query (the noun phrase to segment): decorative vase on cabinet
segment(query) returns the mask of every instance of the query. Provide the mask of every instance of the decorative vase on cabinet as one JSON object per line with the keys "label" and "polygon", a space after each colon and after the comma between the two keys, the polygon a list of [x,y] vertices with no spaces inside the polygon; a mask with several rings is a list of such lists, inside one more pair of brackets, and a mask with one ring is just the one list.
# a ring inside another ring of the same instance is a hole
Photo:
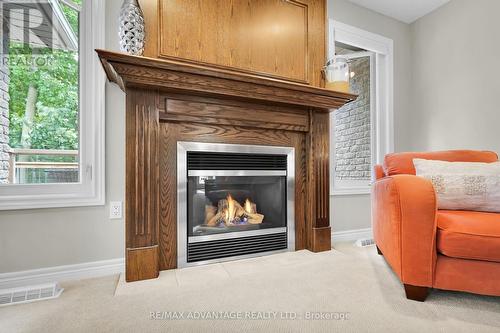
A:
{"label": "decorative vase on cabinet", "polygon": [[142,55],[144,51],[145,33],[145,25],[143,13],[137,0],[124,0],[120,11],[119,22],[119,42],[121,51],[133,55]]}

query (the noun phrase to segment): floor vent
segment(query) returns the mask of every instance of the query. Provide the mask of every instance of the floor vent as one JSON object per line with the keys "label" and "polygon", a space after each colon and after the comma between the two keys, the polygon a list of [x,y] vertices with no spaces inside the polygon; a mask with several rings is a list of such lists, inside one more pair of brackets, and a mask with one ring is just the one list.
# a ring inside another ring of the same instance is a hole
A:
{"label": "floor vent", "polygon": [[60,296],[64,289],[60,287],[57,283],[50,283],[46,284],[22,287],[7,289],[0,290],[0,306],[4,306],[8,305],[32,302],[35,301],[51,299],[56,298]]}
{"label": "floor vent", "polygon": [[355,245],[359,247],[365,247],[370,246],[375,244],[374,239],[370,238],[368,239],[360,239],[355,242]]}

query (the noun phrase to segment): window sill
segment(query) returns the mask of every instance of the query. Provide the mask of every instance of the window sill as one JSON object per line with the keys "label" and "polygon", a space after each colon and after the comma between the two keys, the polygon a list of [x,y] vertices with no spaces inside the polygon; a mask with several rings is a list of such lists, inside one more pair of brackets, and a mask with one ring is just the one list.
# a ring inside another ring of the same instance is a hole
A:
{"label": "window sill", "polygon": [[101,206],[105,204],[105,199],[103,195],[91,196],[85,197],[87,196],[67,195],[62,196],[60,195],[40,195],[38,196],[18,198],[13,197],[9,198],[2,197],[0,204],[0,211],[7,210],[39,209],[48,208],[65,208],[72,207],[95,206]]}

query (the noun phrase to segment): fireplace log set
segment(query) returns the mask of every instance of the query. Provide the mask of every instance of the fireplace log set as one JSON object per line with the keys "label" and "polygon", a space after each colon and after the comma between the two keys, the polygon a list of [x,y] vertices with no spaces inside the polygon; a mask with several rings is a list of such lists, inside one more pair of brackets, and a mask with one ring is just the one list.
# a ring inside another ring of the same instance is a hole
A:
{"label": "fireplace log set", "polygon": [[230,194],[226,198],[219,200],[216,207],[212,205],[205,205],[205,225],[211,227],[224,227],[236,225],[258,224],[263,223],[264,215],[258,213],[257,211],[256,204],[247,199],[246,199],[243,207],[238,201],[234,200]]}

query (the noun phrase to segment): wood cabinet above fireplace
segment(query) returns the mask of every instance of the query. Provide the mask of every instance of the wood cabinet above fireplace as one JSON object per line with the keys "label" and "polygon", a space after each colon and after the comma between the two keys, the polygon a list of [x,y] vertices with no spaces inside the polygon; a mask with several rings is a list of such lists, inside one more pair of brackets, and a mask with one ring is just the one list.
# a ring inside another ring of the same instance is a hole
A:
{"label": "wood cabinet above fireplace", "polygon": [[209,64],[225,68],[229,67],[245,72],[317,86],[321,85],[321,69],[325,63],[325,0],[142,0],[141,3],[145,16],[147,34],[145,55],[149,57],[187,61],[198,64]]}

